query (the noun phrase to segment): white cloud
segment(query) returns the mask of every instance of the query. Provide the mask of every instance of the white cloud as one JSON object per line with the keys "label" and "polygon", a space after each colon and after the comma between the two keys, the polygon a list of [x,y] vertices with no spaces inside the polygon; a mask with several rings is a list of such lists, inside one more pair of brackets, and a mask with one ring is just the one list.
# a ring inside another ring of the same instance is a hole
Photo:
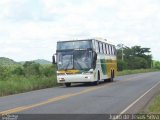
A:
{"label": "white cloud", "polygon": [[[160,7],[159,9],[160,2],[157,0],[80,0],[82,1],[70,0],[67,1],[61,0],[2,0],[0,3],[0,8],[1,12],[0,17],[0,45],[3,45],[3,54],[1,50],[0,52],[1,56],[6,56],[19,60],[38,58],[50,59],[53,52],[55,52],[56,44],[57,40],[71,39],[86,38],[101,37],[106,38],[116,44],[121,43],[131,46],[137,44],[143,46],[151,47],[155,59],[160,59],[160,55],[154,53],[158,52],[158,40],[160,39],[159,35]],[[24,54],[21,57],[17,56],[17,52],[19,52],[18,56],[19,55]],[[157,47],[155,47],[155,43],[157,43]],[[6,50],[6,54],[4,54]]]}

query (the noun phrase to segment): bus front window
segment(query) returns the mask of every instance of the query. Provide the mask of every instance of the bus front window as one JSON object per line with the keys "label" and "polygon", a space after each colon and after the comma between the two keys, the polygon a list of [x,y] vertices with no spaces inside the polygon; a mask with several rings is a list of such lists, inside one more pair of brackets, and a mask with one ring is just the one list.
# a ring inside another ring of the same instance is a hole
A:
{"label": "bus front window", "polygon": [[76,41],[62,42],[58,42],[57,45],[57,50],[67,50],[80,49],[87,49],[92,48],[92,41],[90,40],[88,41]]}
{"label": "bus front window", "polygon": [[90,69],[92,64],[92,51],[82,50],[81,51],[77,50],[74,52],[74,69],[83,70]]}
{"label": "bus front window", "polygon": [[59,52],[58,55],[58,63],[57,66],[58,64],[58,69],[61,70],[73,69],[73,52]]}
{"label": "bus front window", "polygon": [[82,70],[87,70],[91,69],[92,65],[92,51],[84,50],[76,50],[72,51],[68,51],[62,52],[58,52],[57,61],[58,70],[67,70],[71,69]]}

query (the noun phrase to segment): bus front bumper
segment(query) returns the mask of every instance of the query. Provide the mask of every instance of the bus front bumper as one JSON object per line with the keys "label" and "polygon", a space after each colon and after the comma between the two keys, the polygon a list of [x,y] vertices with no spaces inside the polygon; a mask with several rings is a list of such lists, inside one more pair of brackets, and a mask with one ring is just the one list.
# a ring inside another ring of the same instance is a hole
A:
{"label": "bus front bumper", "polygon": [[95,81],[94,78],[94,74],[73,74],[67,75],[63,74],[65,75],[58,75],[57,78],[57,82],[60,83],[80,83],[87,82],[91,82]]}

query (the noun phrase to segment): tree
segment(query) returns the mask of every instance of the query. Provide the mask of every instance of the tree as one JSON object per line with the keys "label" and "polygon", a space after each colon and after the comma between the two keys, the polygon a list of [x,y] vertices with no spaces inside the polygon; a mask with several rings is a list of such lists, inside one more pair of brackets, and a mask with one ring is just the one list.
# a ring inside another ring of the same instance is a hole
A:
{"label": "tree", "polygon": [[[121,60],[122,52],[121,52],[123,48],[123,55],[123,56],[125,64],[123,64],[124,65],[126,64],[127,65],[127,69],[134,69],[147,68],[151,68],[152,64],[152,54],[151,56],[150,51],[151,53],[150,48],[143,48],[140,46],[136,46],[130,47],[124,46],[122,47],[124,48],[118,47],[117,52],[117,59],[120,60]],[[122,62],[118,62],[118,66],[122,66],[122,64]]]}
{"label": "tree", "polygon": [[4,66],[0,65],[0,79],[3,80],[9,76],[10,74],[10,72],[8,68]]}
{"label": "tree", "polygon": [[40,66],[41,67],[39,63],[36,63],[32,61],[29,61],[25,62],[23,66],[24,68],[24,72],[26,76],[33,75],[41,75],[41,73],[40,68],[41,70]]}
{"label": "tree", "polygon": [[160,62],[158,61],[157,60],[154,64],[154,68],[159,69],[160,69]]}
{"label": "tree", "polygon": [[117,70],[120,71],[124,71],[122,70],[127,69],[127,65],[126,62],[122,61],[123,60],[118,60],[117,63]]}

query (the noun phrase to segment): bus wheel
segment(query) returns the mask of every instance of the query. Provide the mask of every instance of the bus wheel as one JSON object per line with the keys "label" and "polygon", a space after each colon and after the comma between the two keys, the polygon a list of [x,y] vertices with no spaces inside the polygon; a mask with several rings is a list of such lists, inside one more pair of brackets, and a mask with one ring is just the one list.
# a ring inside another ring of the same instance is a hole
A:
{"label": "bus wheel", "polygon": [[100,74],[98,70],[98,74],[97,81],[95,81],[94,80],[93,85],[98,85],[100,80]]}
{"label": "bus wheel", "polygon": [[114,75],[114,71],[111,71],[111,75],[110,82],[113,82]]}
{"label": "bus wheel", "polygon": [[108,79],[104,79],[104,82],[107,82]]}
{"label": "bus wheel", "polygon": [[70,87],[71,85],[71,83],[65,83],[66,88],[67,87]]}

